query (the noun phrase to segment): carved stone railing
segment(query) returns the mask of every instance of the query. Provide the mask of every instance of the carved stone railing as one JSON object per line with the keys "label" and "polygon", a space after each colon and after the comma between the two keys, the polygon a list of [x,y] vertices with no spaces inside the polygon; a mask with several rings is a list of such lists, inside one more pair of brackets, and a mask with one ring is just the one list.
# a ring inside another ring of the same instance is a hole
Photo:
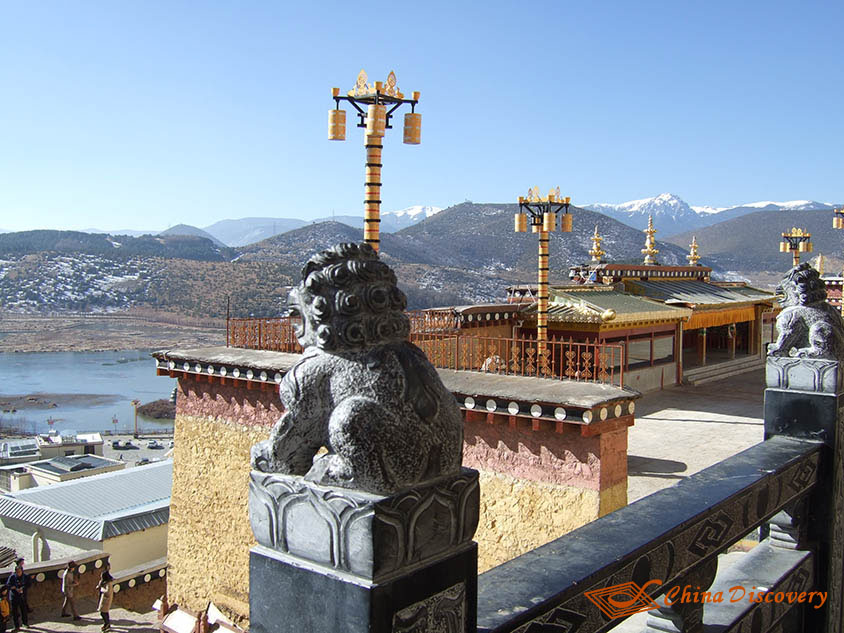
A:
{"label": "carved stone railing", "polygon": [[[809,592],[819,590],[814,584],[816,560],[813,551],[803,551],[807,522],[800,522],[798,510],[817,486],[822,444],[777,436],[686,479],[675,486],[656,493],[491,570],[479,576],[478,631],[487,633],[558,631],[595,632],[609,630],[626,618],[612,618],[584,593],[629,583],[625,598],[633,598],[642,586],[641,600],[655,600],[667,594],[680,600],[682,588],[691,586],[691,591],[727,594],[721,602],[702,603],[694,600],[672,607],[658,601],[659,609],[650,611],[646,631],[703,631],[703,624],[717,631],[770,631],[792,609],[807,606],[785,602],[755,603],[745,599],[730,601],[738,592],[728,593],[732,587],[741,586],[747,593],[763,587],[771,591]],[[718,568],[718,555],[759,527],[771,522],[770,536],[723,573]],[[822,630],[810,628],[787,628],[783,630]]]}

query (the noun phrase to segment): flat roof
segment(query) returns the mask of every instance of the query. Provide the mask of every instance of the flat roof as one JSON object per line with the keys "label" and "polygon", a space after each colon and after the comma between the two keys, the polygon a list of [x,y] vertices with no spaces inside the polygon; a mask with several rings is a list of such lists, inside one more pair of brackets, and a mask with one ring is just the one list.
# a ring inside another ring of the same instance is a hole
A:
{"label": "flat roof", "polygon": [[[639,398],[641,394],[635,390],[593,382],[488,373],[461,370],[437,369],[438,374],[446,387],[454,393],[482,395],[493,397],[509,397],[514,400],[529,400],[587,408],[621,399]],[[273,381],[273,371],[286,372],[302,357],[298,354],[294,354],[235,348],[215,347],[155,351],[153,355],[161,364],[178,360],[178,370],[182,371],[181,362],[187,362],[193,374],[195,365],[199,363],[203,373],[207,364],[212,364],[217,368],[247,367],[268,372],[268,383]],[[484,389],[489,389],[490,393],[484,393]]]}
{"label": "flat roof", "polygon": [[172,483],[172,459],[161,462],[88,477],[8,494],[0,496],[0,519],[13,519],[98,541],[167,523],[169,519],[169,508]]}
{"label": "flat roof", "polygon": [[438,372],[445,386],[452,392],[480,397],[490,397],[505,400],[540,402],[563,406],[569,406],[588,409],[622,400],[638,399],[641,395],[638,391],[613,385],[584,381],[579,381],[467,371],[439,369]]}
{"label": "flat roof", "polygon": [[32,462],[27,464],[27,467],[36,469],[60,475],[90,469],[95,469],[113,466],[121,462],[105,458],[94,455],[84,454],[82,455],[77,455],[57,457],[47,460]]}

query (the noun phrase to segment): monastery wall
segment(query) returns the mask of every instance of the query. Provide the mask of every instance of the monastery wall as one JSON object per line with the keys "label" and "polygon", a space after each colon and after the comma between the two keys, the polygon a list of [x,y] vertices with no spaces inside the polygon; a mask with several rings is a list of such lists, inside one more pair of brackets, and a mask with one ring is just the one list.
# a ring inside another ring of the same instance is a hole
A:
{"label": "monastery wall", "polygon": [[[168,554],[168,596],[171,601],[198,611],[211,600],[241,619],[248,618],[249,550],[255,543],[248,520],[248,487],[251,445],[268,437],[270,428],[283,412],[275,384],[249,390],[240,385],[212,383],[200,376],[179,378],[175,435],[173,490],[170,511]],[[465,425],[464,464],[481,472],[481,518],[475,538],[479,545],[479,571],[485,570],[555,538],[626,504],[626,476],[627,424],[616,421],[587,438],[567,424],[563,434],[550,427],[533,430],[529,422],[523,427],[489,423],[486,414],[472,413]]]}

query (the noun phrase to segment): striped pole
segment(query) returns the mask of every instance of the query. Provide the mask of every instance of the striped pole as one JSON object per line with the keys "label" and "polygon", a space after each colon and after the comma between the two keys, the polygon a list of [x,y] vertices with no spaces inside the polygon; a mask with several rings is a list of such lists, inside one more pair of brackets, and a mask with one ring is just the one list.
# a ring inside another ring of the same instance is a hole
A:
{"label": "striped pole", "polygon": [[364,240],[377,252],[379,251],[380,241],[381,170],[382,137],[368,134],[365,136],[366,158],[365,204],[364,231]]}
{"label": "striped pole", "polygon": [[539,231],[539,237],[538,260],[538,291],[537,314],[537,330],[538,350],[540,354],[544,352],[546,348],[547,334],[548,288],[548,255],[549,233],[546,231]]}

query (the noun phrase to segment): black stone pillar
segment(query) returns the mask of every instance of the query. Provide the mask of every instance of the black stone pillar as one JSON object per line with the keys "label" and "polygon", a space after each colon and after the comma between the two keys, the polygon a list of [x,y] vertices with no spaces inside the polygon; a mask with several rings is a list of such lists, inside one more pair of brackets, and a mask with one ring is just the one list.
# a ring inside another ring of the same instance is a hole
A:
{"label": "black stone pillar", "polygon": [[478,472],[464,468],[459,475],[441,478],[388,497],[358,491],[317,485],[295,476],[253,472],[250,485],[250,518],[259,546],[252,549],[250,563],[250,631],[257,633],[345,632],[356,633],[472,633],[476,632],[477,579],[477,545],[471,540],[477,527],[479,508]]}
{"label": "black stone pillar", "polygon": [[768,356],[766,367],[766,388],[764,402],[765,437],[780,435],[823,442],[826,446],[820,466],[818,487],[807,505],[807,541],[814,544],[816,551],[818,590],[829,592],[825,608],[821,610],[807,610],[807,630],[829,633],[841,633],[844,629],[844,539],[844,386],[844,374],[836,360],[780,356]]}

